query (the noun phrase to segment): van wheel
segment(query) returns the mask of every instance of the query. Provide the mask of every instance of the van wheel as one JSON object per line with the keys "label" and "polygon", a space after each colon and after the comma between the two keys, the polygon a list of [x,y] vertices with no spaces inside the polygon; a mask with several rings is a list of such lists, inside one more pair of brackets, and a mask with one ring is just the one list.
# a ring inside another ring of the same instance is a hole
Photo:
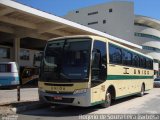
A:
{"label": "van wheel", "polygon": [[145,96],[144,95],[145,88],[143,83],[141,87],[141,92],[139,93],[139,97]]}
{"label": "van wheel", "polygon": [[112,97],[111,96],[110,92],[107,92],[105,96],[105,100],[104,103],[101,104],[102,107],[105,108],[109,107],[111,104]]}

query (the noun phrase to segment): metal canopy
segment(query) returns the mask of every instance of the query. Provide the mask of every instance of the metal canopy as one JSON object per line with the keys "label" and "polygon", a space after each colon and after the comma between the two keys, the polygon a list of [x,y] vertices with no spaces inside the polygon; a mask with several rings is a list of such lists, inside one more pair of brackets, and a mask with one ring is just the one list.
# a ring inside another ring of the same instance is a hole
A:
{"label": "metal canopy", "polygon": [[62,36],[81,35],[96,35],[100,36],[105,37],[129,47],[134,48],[139,48],[141,49],[142,47],[138,45],[132,43],[121,39],[110,35],[99,31],[82,25],[51,14],[38,10],[22,4],[16,2],[11,0],[0,0],[0,32],[8,33],[16,37],[23,38],[28,37],[46,40],[53,38]]}

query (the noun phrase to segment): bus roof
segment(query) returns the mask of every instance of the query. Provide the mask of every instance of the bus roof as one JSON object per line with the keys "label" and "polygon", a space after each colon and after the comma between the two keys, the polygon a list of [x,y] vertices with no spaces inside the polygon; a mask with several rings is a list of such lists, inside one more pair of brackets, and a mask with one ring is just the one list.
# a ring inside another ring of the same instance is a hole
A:
{"label": "bus roof", "polygon": [[73,35],[75,36],[70,36],[58,37],[53,39],[47,40],[49,41],[61,39],[74,38],[89,38],[94,39],[101,40],[106,42],[107,41],[114,44],[124,48],[129,49],[129,50],[141,55],[142,55],[151,59],[153,59],[151,56],[147,55],[144,54],[134,49],[130,46],[125,45],[127,44],[122,44],[115,42],[112,40],[111,40],[108,38],[103,37],[94,35]]}

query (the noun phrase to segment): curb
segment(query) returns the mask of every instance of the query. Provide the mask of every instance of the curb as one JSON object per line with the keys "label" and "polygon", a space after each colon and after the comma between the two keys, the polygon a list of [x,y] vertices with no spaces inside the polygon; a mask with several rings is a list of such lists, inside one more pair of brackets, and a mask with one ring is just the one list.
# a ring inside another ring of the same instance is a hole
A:
{"label": "curb", "polygon": [[30,105],[27,105],[15,107],[10,108],[11,111],[15,113],[20,113],[26,111],[32,110],[40,108],[43,108],[48,106],[48,104],[40,103],[35,103],[37,104],[32,105],[34,104]]}
{"label": "curb", "polygon": [[7,106],[15,104],[19,104],[27,102],[37,102],[35,101],[39,102],[39,100],[30,100],[32,101],[28,100],[23,100],[19,101],[7,102],[0,103],[0,106]]}

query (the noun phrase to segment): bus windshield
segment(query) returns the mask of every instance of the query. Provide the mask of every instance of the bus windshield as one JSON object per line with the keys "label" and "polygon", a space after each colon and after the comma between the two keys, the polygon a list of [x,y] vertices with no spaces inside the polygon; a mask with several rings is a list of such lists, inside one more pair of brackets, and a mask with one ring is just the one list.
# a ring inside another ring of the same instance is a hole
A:
{"label": "bus windshield", "polygon": [[89,73],[89,69],[91,45],[91,41],[92,40],[83,38],[79,39],[78,38],[76,39],[66,39],[62,40],[50,41],[48,42],[46,47],[43,60],[41,66],[41,70],[40,79],[47,82],[54,82],[52,81],[61,82],[67,82],[71,81],[75,82],[86,81],[88,80]]}

